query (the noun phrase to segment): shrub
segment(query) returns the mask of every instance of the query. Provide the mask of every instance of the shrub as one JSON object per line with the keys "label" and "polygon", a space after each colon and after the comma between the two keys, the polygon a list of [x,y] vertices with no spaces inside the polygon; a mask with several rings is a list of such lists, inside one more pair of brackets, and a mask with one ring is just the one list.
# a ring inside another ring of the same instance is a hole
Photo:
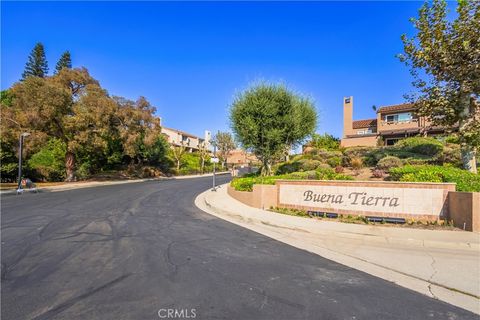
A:
{"label": "shrub", "polygon": [[0,173],[1,181],[4,182],[14,181],[17,177],[18,165],[18,160],[15,154],[14,148],[12,144],[8,142],[1,138],[0,143]]}
{"label": "shrub", "polygon": [[317,170],[317,179],[320,180],[352,180],[354,179],[350,176],[345,175],[336,173],[333,169],[329,168],[323,168]]}
{"label": "shrub", "polygon": [[322,162],[326,162],[330,159],[334,157],[340,157],[340,159],[343,155],[341,151],[335,151],[329,150],[331,151],[323,150],[318,150],[314,153],[316,154],[311,154],[311,158]]}
{"label": "shrub", "polygon": [[336,167],[341,165],[342,161],[342,158],[337,156],[333,157],[327,160],[327,164],[332,167]]}
{"label": "shrub", "polygon": [[308,179],[312,180],[316,180],[318,175],[317,172],[318,171],[310,170],[312,171],[298,172],[291,173],[285,176],[285,178],[296,180],[308,180]]}
{"label": "shrub", "polygon": [[335,168],[335,172],[338,173],[343,173],[344,171],[344,167],[340,166],[336,166]]}
{"label": "shrub", "polygon": [[434,172],[423,170],[419,170],[418,172],[414,173],[410,173],[406,174],[401,177],[400,181],[411,182],[443,182],[443,177],[441,174]]}
{"label": "shrub", "polygon": [[231,185],[235,190],[242,191],[253,191],[253,184],[275,184],[275,181],[280,179],[303,180],[309,179],[312,180],[353,180],[353,178],[349,176],[335,173],[333,169],[329,168],[325,168],[314,171],[296,172],[288,174],[264,177],[260,176],[254,177],[248,177],[236,178],[232,180]]}
{"label": "shrub", "polygon": [[314,170],[319,167],[322,163],[322,162],[318,160],[303,159],[298,161],[300,164],[299,172],[300,171],[305,171]]}
{"label": "shrub", "polygon": [[459,135],[452,134],[450,135],[445,138],[445,142],[447,143],[454,144],[459,144],[460,142],[458,136]]}
{"label": "shrub", "polygon": [[363,162],[362,158],[358,157],[356,157],[351,159],[351,165],[353,169],[358,170],[362,168],[363,166]]}
{"label": "shrub", "polygon": [[458,145],[453,144],[449,144],[444,147],[442,152],[441,152],[436,156],[434,160],[439,163],[441,164],[445,164],[447,163],[451,164],[455,166],[461,167],[462,165],[460,146]]}
{"label": "shrub", "polygon": [[363,157],[367,155],[370,152],[376,149],[374,148],[376,147],[349,147],[351,148],[347,148],[344,152],[344,155],[351,158],[358,157]]}
{"label": "shrub", "polygon": [[476,192],[480,192],[480,176],[465,170],[449,166],[439,166],[427,165],[419,166],[407,165],[400,168],[394,168],[390,169],[390,175],[393,180],[415,182],[449,182],[456,183],[456,187],[457,191]]}
{"label": "shrub", "polygon": [[403,164],[401,159],[397,157],[391,156],[386,156],[386,157],[379,160],[377,164],[377,168],[380,169],[385,170],[389,170],[390,168],[397,167],[401,167]]}
{"label": "shrub", "polygon": [[374,171],[373,169],[372,176],[375,178],[384,178],[386,174],[384,170],[380,169],[375,169]]}
{"label": "shrub", "polygon": [[420,137],[411,137],[409,138],[403,139],[397,142],[395,148],[403,149],[407,151],[424,155],[429,156],[433,156],[437,154],[442,151],[443,147],[442,143],[434,138]]}
{"label": "shrub", "polygon": [[431,160],[427,159],[409,158],[405,159],[403,161],[404,166],[405,165],[426,165],[431,163]]}
{"label": "shrub", "polygon": [[286,162],[279,165],[275,171],[276,174],[282,174],[294,172],[299,171],[301,166],[301,163],[297,161],[288,161],[290,162]]}
{"label": "shrub", "polygon": [[66,144],[59,139],[53,138],[47,142],[47,144],[31,157],[27,162],[28,166],[34,173],[39,175],[41,179],[45,179],[49,181],[60,181],[65,179],[65,162]]}
{"label": "shrub", "polygon": [[317,134],[313,134],[312,139],[309,145],[317,149],[334,150],[338,150],[340,146],[340,139],[336,138],[333,136],[326,133],[322,135]]}

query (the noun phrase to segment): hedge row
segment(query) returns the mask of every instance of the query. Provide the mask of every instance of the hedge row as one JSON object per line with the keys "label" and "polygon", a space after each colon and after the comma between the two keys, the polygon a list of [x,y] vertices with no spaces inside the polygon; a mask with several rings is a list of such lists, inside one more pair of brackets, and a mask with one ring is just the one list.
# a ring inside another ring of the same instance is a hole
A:
{"label": "hedge row", "polygon": [[327,168],[321,168],[321,169],[309,171],[301,172],[296,172],[288,174],[262,177],[263,176],[248,177],[236,178],[232,180],[231,185],[235,190],[240,191],[253,191],[253,184],[267,184],[274,185],[276,180],[284,179],[293,180],[353,180],[353,177],[341,174],[337,174],[333,169]]}
{"label": "hedge row", "polygon": [[472,173],[468,171],[450,166],[435,166],[425,165],[421,166],[407,165],[403,167],[390,169],[390,176],[393,180],[411,182],[447,182],[456,183],[456,191],[475,192],[480,192],[480,175]]}

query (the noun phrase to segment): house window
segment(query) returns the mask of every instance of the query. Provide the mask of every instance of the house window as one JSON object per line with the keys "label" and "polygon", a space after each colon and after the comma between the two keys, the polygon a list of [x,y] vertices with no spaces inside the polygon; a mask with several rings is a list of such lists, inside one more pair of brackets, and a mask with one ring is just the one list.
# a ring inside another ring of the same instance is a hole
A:
{"label": "house window", "polygon": [[370,128],[366,129],[357,131],[357,135],[360,135],[369,134],[373,133],[372,128]]}
{"label": "house window", "polygon": [[412,114],[409,112],[405,113],[401,113],[388,115],[385,115],[384,120],[387,122],[404,122],[411,121],[412,119]]}

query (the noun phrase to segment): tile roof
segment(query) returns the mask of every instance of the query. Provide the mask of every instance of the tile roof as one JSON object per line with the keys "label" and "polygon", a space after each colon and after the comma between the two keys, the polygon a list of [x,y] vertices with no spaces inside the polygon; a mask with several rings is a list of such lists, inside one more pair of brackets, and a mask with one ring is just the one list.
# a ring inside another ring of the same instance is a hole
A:
{"label": "tile roof", "polygon": [[406,103],[402,104],[398,104],[396,105],[384,106],[380,107],[377,111],[377,113],[393,112],[400,111],[405,111],[409,110],[416,109],[415,105],[411,103]]}
{"label": "tile roof", "polygon": [[192,134],[188,133],[187,132],[176,129],[170,128],[163,126],[161,127],[175,132],[176,132],[184,136],[190,137],[192,138],[196,138],[203,141],[204,139]]}
{"label": "tile roof", "polygon": [[367,119],[363,120],[357,120],[353,121],[352,126],[353,124],[353,129],[365,128],[378,126],[377,125],[377,119]]}

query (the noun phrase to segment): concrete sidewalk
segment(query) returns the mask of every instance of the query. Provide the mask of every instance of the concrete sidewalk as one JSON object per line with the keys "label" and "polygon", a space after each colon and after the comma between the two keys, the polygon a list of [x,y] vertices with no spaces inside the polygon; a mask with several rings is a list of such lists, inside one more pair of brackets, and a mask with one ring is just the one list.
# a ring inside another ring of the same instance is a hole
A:
{"label": "concrete sidewalk", "polygon": [[200,209],[228,221],[247,228],[277,240],[384,279],[429,296],[480,314],[480,234],[460,231],[426,230],[340,223],[285,215],[247,206],[229,196],[225,185],[215,191],[207,191],[199,195],[195,202]]}
{"label": "concrete sidewalk", "polygon": [[[42,187],[36,188],[40,192],[44,191],[51,192],[55,192],[76,189],[92,187],[104,186],[122,184],[133,183],[137,183],[150,181],[172,180],[198,178],[201,177],[213,176],[213,174],[211,173],[200,175],[187,175],[183,176],[163,177],[153,178],[139,179],[127,180],[105,181],[89,181],[71,182],[58,185]],[[12,194],[16,194],[16,189],[11,189],[9,190],[4,190],[0,191],[0,195]],[[216,173],[218,175],[229,174],[229,171],[222,172]],[[24,189],[24,193],[35,192],[32,190]]]}

